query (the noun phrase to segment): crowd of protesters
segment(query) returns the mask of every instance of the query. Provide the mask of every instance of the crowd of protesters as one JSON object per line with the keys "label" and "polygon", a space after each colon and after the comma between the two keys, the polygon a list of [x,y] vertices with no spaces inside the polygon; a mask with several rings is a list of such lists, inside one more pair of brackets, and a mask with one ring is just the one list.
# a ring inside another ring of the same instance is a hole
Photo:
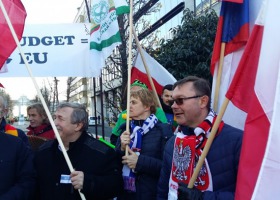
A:
{"label": "crowd of protesters", "polygon": [[[187,200],[234,199],[237,175],[243,132],[221,121],[210,150],[203,163],[193,187],[188,185],[208,138],[217,115],[210,107],[211,93],[209,84],[206,80],[193,76],[189,76],[171,85],[164,87],[161,98],[166,117],[170,120],[160,120],[156,113],[160,108],[154,95],[143,83],[136,81],[130,92],[128,129],[124,119],[115,127],[111,141],[116,144],[114,148],[88,134],[88,114],[86,108],[82,104],[65,102],[59,104],[54,114],[54,122],[60,137],[56,138],[43,107],[39,104],[30,105],[27,109],[30,121],[27,135],[6,122],[7,104],[4,97],[0,95],[0,200],[16,199],[23,200],[58,200],[94,199],[103,200],[107,199],[128,200],[167,200]],[[32,137],[45,138],[44,142],[37,148],[33,148],[30,142]],[[69,162],[74,167],[70,170]],[[176,127],[174,127],[174,119],[176,119]]]}

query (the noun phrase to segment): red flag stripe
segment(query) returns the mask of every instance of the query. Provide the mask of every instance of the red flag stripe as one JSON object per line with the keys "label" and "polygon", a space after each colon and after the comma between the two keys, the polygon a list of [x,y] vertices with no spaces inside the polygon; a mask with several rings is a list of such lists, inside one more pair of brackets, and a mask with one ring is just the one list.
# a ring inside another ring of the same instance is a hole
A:
{"label": "red flag stripe", "polygon": [[[238,200],[247,200],[251,199],[257,179],[264,153],[270,124],[256,95],[254,89],[257,71],[258,69],[264,26],[256,24],[249,39],[233,79],[226,95],[233,103],[236,106],[240,109],[248,113],[245,124],[244,133],[239,166],[237,184],[236,194],[235,198]],[[258,156],[252,156],[252,154],[256,155]]]}
{"label": "red flag stripe", "polygon": [[[6,10],[11,22],[19,40],[23,37],[22,36],[24,28],[24,24],[26,16],[26,12],[24,7],[20,0],[2,0],[4,6]],[[10,30],[2,11],[1,9],[0,14],[0,50],[1,48],[0,55],[0,69],[1,69],[6,60],[14,50],[16,48],[16,44]]]}
{"label": "red flag stripe", "polygon": [[[132,82],[133,84],[133,81],[137,79],[142,82],[146,84],[150,90],[152,88],[148,79],[148,77],[146,73],[141,72],[138,68],[134,67],[133,67],[131,72],[132,76],[131,74],[131,80],[133,80]],[[165,86],[160,84],[155,80],[157,79],[152,78],[155,88],[156,88],[157,94],[161,95],[163,87]]]}
{"label": "red flag stripe", "polygon": [[253,95],[254,89],[253,91],[255,81],[258,64],[261,46],[263,33],[263,26],[255,25],[252,32],[250,39],[247,44],[240,62],[239,66],[236,71],[233,79],[226,95],[228,99],[232,101],[238,108],[248,113],[248,108],[252,105],[250,102]]}
{"label": "red flag stripe", "polygon": [[[279,95],[280,87],[279,74],[280,52],[280,40],[277,38],[280,31],[280,25],[276,22],[279,17],[280,1],[276,0],[270,0],[261,10],[260,14],[256,23],[261,24],[254,27],[254,32],[250,38],[248,44],[252,42],[257,44],[246,47],[245,61],[241,63],[238,68],[243,68],[243,70],[237,70],[236,76],[240,76],[231,84],[235,84],[232,99],[234,103],[237,95],[240,101],[235,104],[244,108],[248,113],[245,126],[240,161],[239,165],[235,199],[239,200],[260,199],[274,199],[280,195],[278,187],[278,182],[280,178],[280,169],[279,165],[280,161],[278,148],[280,143],[279,130],[279,120],[280,116],[279,107]],[[243,102],[240,95],[247,94],[252,98],[243,95]]]}
{"label": "red flag stripe", "polygon": [[252,106],[247,116],[246,123],[244,131],[243,142],[241,151],[240,162],[238,172],[237,186],[235,200],[247,200],[251,199],[255,186],[259,173],[262,162],[264,155],[267,142],[268,138],[270,123],[257,97],[255,93],[253,93],[253,97],[251,98],[251,102]]}

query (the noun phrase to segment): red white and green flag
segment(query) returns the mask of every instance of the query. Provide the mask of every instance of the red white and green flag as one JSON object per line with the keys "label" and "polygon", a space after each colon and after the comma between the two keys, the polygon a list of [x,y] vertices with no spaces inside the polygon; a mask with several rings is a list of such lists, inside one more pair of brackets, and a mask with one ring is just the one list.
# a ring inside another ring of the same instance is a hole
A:
{"label": "red white and green flag", "polygon": [[90,32],[91,38],[90,46],[91,54],[91,66],[93,66],[96,76],[98,76],[103,66],[105,66],[105,61],[107,57],[111,54],[113,50],[117,45],[121,44],[121,37],[119,31],[119,27],[117,19],[117,16],[125,13],[129,13],[129,7],[125,0],[115,0],[117,1],[109,0],[99,0],[97,1],[93,1],[93,6],[92,4],[90,13],[91,21],[91,28]]}

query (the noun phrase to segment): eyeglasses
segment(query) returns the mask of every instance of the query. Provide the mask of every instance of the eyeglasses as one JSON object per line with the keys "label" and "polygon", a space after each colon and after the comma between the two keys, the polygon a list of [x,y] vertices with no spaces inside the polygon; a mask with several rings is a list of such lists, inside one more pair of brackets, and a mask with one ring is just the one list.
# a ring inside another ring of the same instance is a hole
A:
{"label": "eyeglasses", "polygon": [[174,99],[168,102],[170,102],[170,105],[173,105],[174,101],[177,105],[181,105],[185,102],[183,101],[186,100],[197,98],[202,97],[202,95],[195,95],[197,96],[185,97]]}

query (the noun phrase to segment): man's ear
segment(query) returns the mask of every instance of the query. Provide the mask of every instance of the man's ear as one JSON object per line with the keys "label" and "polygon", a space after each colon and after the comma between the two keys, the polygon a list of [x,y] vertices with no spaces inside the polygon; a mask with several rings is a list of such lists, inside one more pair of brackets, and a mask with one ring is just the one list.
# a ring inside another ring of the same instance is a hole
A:
{"label": "man's ear", "polygon": [[200,97],[200,102],[201,108],[207,107],[209,101],[209,97],[207,95],[203,95],[205,96]]}
{"label": "man's ear", "polygon": [[83,123],[77,123],[76,126],[75,130],[76,132],[80,131],[83,126]]}

